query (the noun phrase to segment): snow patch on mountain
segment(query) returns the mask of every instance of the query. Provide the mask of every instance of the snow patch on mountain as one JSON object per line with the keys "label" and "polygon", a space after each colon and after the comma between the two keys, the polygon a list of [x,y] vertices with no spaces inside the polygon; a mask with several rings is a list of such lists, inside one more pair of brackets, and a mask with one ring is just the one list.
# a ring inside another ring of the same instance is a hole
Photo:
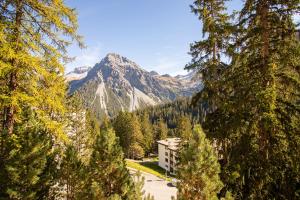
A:
{"label": "snow patch on mountain", "polygon": [[69,82],[75,80],[79,80],[85,78],[87,76],[88,72],[91,68],[92,67],[88,67],[85,66],[81,67],[74,68],[74,70],[70,72],[65,75],[66,81]]}

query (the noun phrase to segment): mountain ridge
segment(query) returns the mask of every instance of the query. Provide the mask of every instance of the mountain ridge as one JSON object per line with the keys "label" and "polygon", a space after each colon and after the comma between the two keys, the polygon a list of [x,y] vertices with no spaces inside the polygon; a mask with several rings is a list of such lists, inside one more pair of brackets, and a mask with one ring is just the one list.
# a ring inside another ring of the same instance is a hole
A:
{"label": "mountain ridge", "polygon": [[201,82],[190,79],[178,78],[168,75],[160,75],[156,72],[149,72],[144,69],[134,62],[125,57],[115,53],[109,53],[98,63],[92,68],[86,72],[84,71],[86,74],[79,79],[69,79],[67,74],[65,79],[69,81],[69,94],[78,94],[83,99],[85,106],[95,111],[96,115],[101,118],[101,116],[106,115],[112,117],[122,110],[133,111],[137,109],[158,104],[172,101],[181,96],[190,96],[195,92],[200,90],[202,86]]}

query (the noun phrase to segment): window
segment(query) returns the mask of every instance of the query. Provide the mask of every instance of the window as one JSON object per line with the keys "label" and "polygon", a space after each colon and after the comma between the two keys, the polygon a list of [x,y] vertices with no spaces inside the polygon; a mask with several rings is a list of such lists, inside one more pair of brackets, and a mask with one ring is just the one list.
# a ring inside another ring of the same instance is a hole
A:
{"label": "window", "polygon": [[168,162],[168,158],[165,158],[165,162]]}
{"label": "window", "polygon": [[168,156],[168,152],[165,152],[165,156]]}
{"label": "window", "polygon": [[170,167],[170,172],[173,173],[173,171],[174,171],[172,167]]}

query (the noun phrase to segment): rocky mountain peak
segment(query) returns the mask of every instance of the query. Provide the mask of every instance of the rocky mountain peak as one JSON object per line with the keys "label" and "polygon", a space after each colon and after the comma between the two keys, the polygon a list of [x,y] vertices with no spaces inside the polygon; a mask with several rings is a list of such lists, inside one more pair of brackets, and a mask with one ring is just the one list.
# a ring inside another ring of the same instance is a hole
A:
{"label": "rocky mountain peak", "polygon": [[70,82],[69,93],[77,92],[82,98],[86,106],[90,109],[94,110],[97,116],[99,117],[104,115],[113,116],[121,110],[126,110],[131,111],[140,108],[174,100],[180,96],[189,96],[200,88],[198,84],[190,80],[183,81],[169,75],[162,76],[155,72],[149,72],[143,69],[134,62],[125,57],[115,53],[109,53],[98,63],[92,68],[84,78],[75,80]]}
{"label": "rocky mountain peak", "polygon": [[118,68],[122,69],[127,68],[131,68],[142,69],[137,64],[126,57],[120,55],[116,53],[109,53],[102,59],[101,63],[105,64],[106,66],[110,66],[112,68]]}

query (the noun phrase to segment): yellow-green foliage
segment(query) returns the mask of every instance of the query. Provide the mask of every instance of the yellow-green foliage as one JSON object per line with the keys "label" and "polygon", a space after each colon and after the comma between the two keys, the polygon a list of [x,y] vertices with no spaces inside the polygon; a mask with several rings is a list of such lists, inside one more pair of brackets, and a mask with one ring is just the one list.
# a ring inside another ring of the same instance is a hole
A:
{"label": "yellow-green foliage", "polygon": [[62,115],[65,111],[64,106],[65,87],[63,73],[64,75],[64,64],[67,60],[66,51],[66,47],[72,42],[66,38],[78,41],[79,45],[82,45],[80,36],[76,35],[77,27],[77,17],[74,10],[66,6],[62,0],[50,0],[46,1],[30,0],[4,0],[0,2],[1,6],[0,17],[0,99],[0,112],[3,112],[4,119],[8,124],[8,120],[12,120],[12,127],[2,127],[5,128],[12,128],[14,123],[22,122],[22,111],[24,107],[34,110],[38,119],[45,125],[50,132],[61,138],[65,137],[63,133]]}

